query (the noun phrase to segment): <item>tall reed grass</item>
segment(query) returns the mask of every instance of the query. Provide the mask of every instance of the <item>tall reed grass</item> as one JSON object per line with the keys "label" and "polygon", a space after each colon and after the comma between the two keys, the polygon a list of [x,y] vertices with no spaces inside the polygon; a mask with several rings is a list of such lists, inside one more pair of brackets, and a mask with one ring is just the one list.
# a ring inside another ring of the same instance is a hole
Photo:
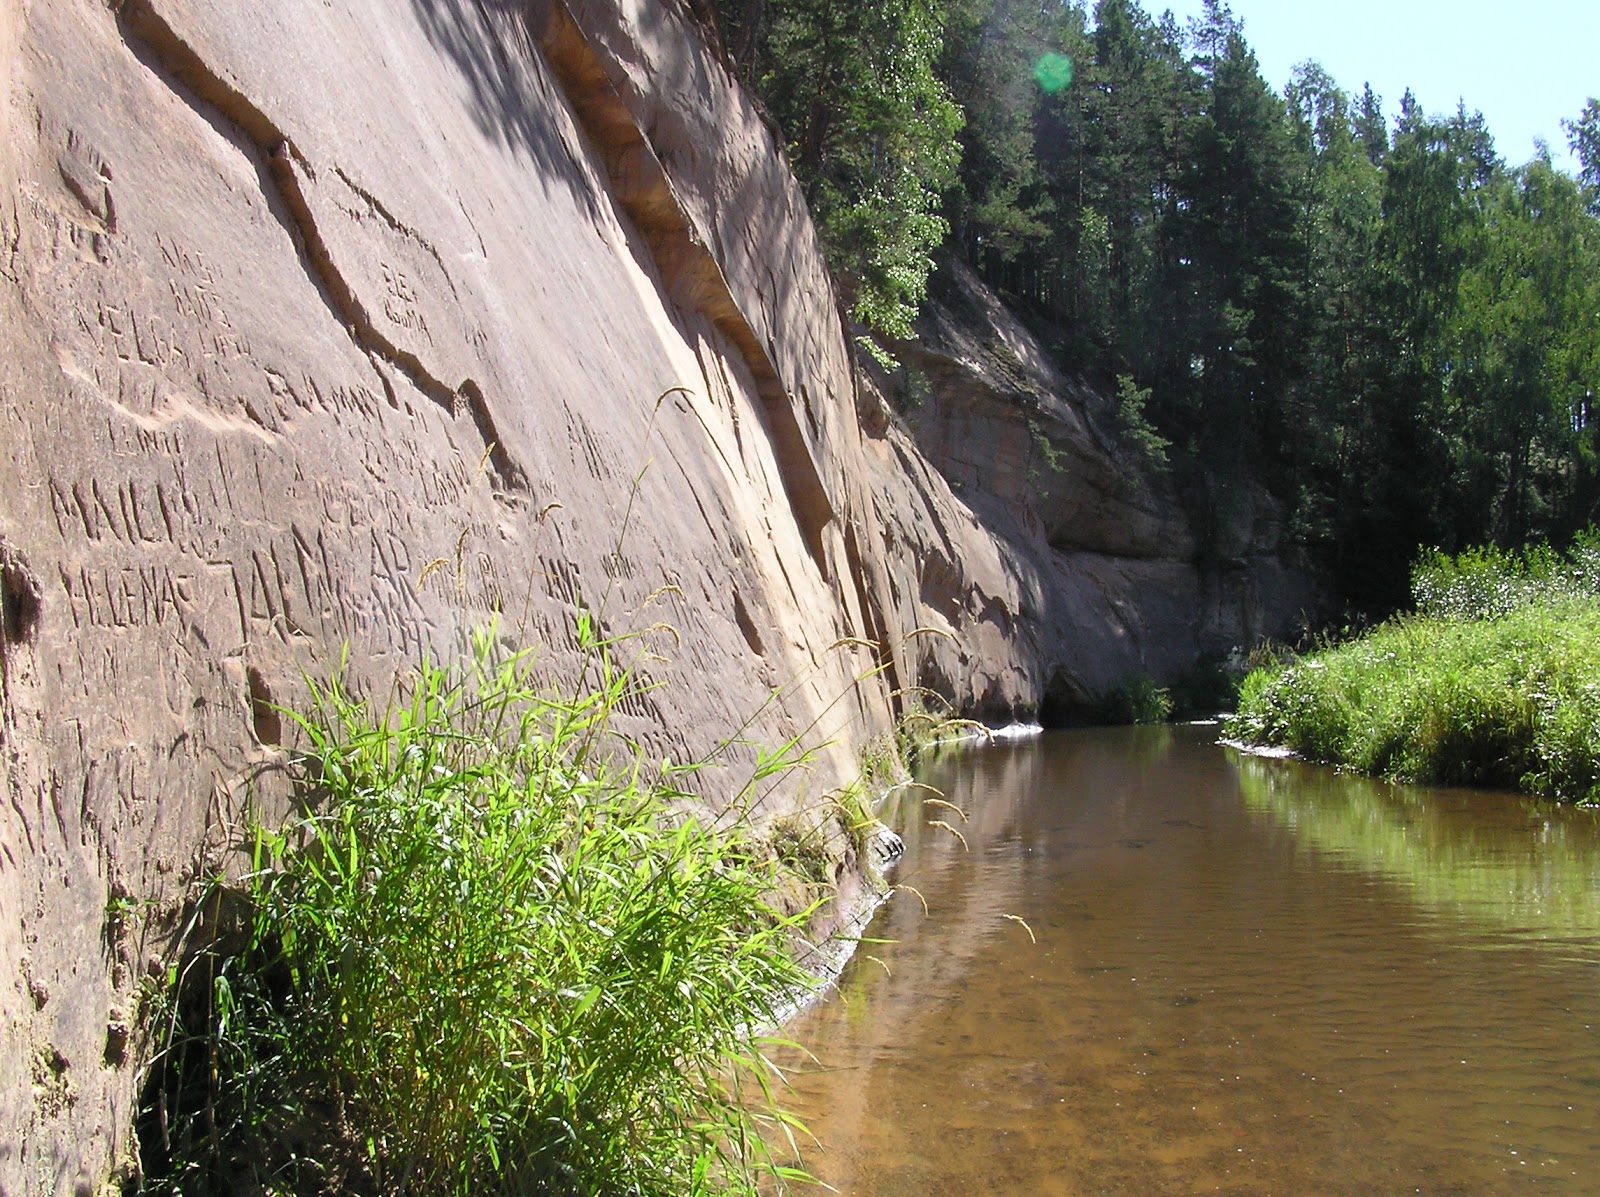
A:
{"label": "tall reed grass", "polygon": [[147,1191],[181,1193],[549,1194],[558,1197],[754,1194],[763,1175],[780,1185],[803,1174],[779,1166],[765,1147],[776,1119],[760,1033],[809,981],[788,948],[809,911],[778,917],[766,899],[785,884],[777,857],[746,825],[708,826],[670,777],[648,777],[607,729],[632,681],[596,651],[586,694],[557,693],[535,682],[527,653],[496,662],[486,636],[464,670],[422,663],[406,700],[385,709],[352,694],[338,676],[316,690],[311,710],[294,717],[307,746],[297,765],[302,813],[285,831],[255,830],[252,869],[242,886],[216,884],[199,908],[196,950],[174,971],[141,1129]]}

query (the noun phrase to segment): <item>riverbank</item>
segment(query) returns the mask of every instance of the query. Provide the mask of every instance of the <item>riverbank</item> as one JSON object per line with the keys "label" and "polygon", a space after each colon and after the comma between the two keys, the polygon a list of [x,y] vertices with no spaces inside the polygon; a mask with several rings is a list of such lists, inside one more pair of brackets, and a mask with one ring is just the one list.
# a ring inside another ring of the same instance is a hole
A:
{"label": "riverbank", "polygon": [[1356,640],[1251,673],[1241,687],[1238,711],[1225,727],[1226,738],[1248,744],[1275,746],[1310,760],[1404,781],[1506,788],[1568,801],[1600,802],[1600,603],[1593,594],[1600,552],[1587,540],[1564,556],[1543,551],[1513,557],[1489,551],[1426,558],[1413,573],[1418,613],[1394,618]]}

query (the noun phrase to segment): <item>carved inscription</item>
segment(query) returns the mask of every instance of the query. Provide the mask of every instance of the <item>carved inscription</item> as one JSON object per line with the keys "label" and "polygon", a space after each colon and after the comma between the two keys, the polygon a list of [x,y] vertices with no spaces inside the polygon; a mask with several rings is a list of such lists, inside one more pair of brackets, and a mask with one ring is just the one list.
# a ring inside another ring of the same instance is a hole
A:
{"label": "carved inscription", "polygon": [[[19,191],[17,206],[18,229],[15,235],[13,256],[73,266],[110,260],[109,240],[103,230],[60,211],[51,203],[32,191]],[[22,253],[23,228],[28,231],[29,248],[37,246],[38,252],[31,255]]]}
{"label": "carved inscription", "polygon": [[206,356],[223,359],[248,359],[254,354],[251,344],[239,329],[222,297],[215,273],[201,250],[184,246],[171,234],[158,232],[156,238],[161,257],[171,271],[168,282],[174,314],[199,336]]}
{"label": "carved inscription", "polygon": [[163,565],[100,569],[86,565],[75,569],[61,568],[60,575],[75,628],[128,629],[163,626],[180,617],[186,606],[192,602],[196,584],[193,575],[176,574]]}
{"label": "carved inscription", "polygon": [[384,403],[382,396],[371,388],[359,384],[331,383],[307,374],[304,380],[304,385],[296,391],[297,397],[302,397],[308,410],[319,410],[339,415],[358,417],[364,420],[376,420]]}
{"label": "carved inscription", "polygon": [[420,334],[431,342],[431,336],[425,319],[418,305],[416,292],[405,274],[396,267],[385,263],[382,271],[385,294],[384,305],[385,316],[394,325]]}

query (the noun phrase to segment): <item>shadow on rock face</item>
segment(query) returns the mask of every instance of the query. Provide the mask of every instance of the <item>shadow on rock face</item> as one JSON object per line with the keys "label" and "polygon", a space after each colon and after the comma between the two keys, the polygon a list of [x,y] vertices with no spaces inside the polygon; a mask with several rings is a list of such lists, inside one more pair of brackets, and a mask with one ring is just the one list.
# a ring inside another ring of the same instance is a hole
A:
{"label": "shadow on rock face", "polygon": [[566,181],[574,196],[598,218],[596,196],[573,183],[585,173],[574,169],[572,149],[561,139],[558,127],[545,116],[549,102],[541,92],[548,83],[537,46],[552,9],[549,0],[535,0],[531,3],[503,0],[411,0],[421,27],[431,43],[455,66],[470,89],[473,115],[484,136],[533,159],[542,181]]}
{"label": "shadow on rock face", "polygon": [[16,644],[29,642],[35,637],[42,614],[42,594],[39,584],[20,555],[0,539],[0,635],[6,643]]}

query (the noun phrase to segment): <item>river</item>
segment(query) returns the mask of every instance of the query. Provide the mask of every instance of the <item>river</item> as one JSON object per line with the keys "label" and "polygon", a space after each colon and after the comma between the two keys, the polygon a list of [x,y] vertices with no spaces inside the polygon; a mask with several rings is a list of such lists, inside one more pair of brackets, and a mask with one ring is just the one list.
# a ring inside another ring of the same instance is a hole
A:
{"label": "river", "polygon": [[962,813],[902,790],[896,820],[908,847],[895,879],[904,886],[873,924],[835,993],[787,1029],[816,1059],[787,1056],[793,1089],[784,1102],[821,1141],[803,1150],[806,1167],[847,1197],[1126,1194],[1330,1195],[1600,1193],[1600,832],[1593,814],[1499,794],[1386,785],[1292,762],[1250,758],[1214,744],[1214,726],[1053,732],[1038,740],[944,755],[920,775]]}

